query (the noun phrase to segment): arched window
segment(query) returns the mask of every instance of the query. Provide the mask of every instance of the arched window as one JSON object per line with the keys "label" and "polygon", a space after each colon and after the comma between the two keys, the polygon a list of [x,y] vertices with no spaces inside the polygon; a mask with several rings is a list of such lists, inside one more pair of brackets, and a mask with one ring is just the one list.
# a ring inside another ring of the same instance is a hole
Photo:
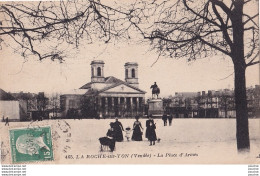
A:
{"label": "arched window", "polygon": [[94,70],[92,66],[91,68],[91,75],[93,78],[94,74]]}
{"label": "arched window", "polygon": [[135,69],[132,69],[132,78],[135,78]]}
{"label": "arched window", "polygon": [[126,69],[125,72],[125,78],[128,78],[128,69]]}
{"label": "arched window", "polygon": [[99,66],[97,69],[97,76],[101,76],[101,68]]}

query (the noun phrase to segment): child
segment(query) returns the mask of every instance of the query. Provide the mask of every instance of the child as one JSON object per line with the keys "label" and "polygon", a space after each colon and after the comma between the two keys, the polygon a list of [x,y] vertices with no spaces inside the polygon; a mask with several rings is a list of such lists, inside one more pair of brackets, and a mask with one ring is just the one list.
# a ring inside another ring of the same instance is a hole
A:
{"label": "child", "polygon": [[130,137],[131,129],[130,127],[127,127],[125,131],[126,133],[125,137],[127,138],[127,141],[130,141]]}

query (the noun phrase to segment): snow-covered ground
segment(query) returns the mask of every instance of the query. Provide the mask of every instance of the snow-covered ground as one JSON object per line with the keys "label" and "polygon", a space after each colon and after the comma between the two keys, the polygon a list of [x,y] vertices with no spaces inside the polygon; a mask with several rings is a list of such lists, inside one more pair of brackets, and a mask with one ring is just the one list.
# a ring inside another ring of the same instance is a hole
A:
{"label": "snow-covered ground", "polygon": [[[172,163],[188,164],[195,163],[221,164],[228,163],[260,163],[260,158],[258,158],[260,153],[260,119],[250,119],[249,123],[251,148],[249,153],[242,154],[237,152],[236,145],[236,123],[235,119],[173,119],[173,125],[164,127],[161,119],[155,119],[157,136],[162,140],[152,147],[143,135],[143,141],[138,142],[125,140],[122,142],[116,142],[116,150],[113,152],[101,152],[98,138],[105,136],[109,127],[109,123],[114,121],[114,119],[97,120],[93,119],[71,120],[65,120],[46,120],[38,122],[10,122],[10,126],[8,127],[1,123],[0,128],[2,141],[4,141],[4,149],[8,151],[9,146],[8,135],[8,129],[23,127],[33,127],[49,125],[52,127],[52,132],[55,157],[55,161],[46,163],[74,164],[101,163]],[[128,126],[132,127],[134,119],[119,119],[125,128]],[[140,119],[145,133],[145,123],[146,119]],[[10,151],[5,162],[10,162]]]}

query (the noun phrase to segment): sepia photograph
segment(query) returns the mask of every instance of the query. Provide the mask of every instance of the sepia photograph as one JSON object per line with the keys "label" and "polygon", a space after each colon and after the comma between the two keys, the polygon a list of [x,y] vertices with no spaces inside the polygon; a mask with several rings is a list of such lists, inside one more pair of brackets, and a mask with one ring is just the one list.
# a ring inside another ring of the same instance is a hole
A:
{"label": "sepia photograph", "polygon": [[1,164],[10,164],[140,164],[260,164],[260,73],[259,40],[259,0],[253,0],[82,0],[62,0],[58,1],[0,1],[0,118]]}

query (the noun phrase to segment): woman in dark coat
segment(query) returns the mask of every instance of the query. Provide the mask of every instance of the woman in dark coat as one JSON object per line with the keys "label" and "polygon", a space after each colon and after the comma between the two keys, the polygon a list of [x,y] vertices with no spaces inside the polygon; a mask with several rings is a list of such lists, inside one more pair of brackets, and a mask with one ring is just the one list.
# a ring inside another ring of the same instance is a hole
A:
{"label": "woman in dark coat", "polygon": [[115,147],[115,136],[114,123],[111,122],[110,125],[110,129],[108,129],[106,136],[107,134],[107,143],[111,151],[114,151]]}
{"label": "woman in dark coat", "polygon": [[142,141],[142,132],[143,128],[142,127],[141,122],[139,122],[139,117],[136,117],[136,120],[133,125],[133,131],[132,140],[135,141]]}
{"label": "woman in dark coat", "polygon": [[99,138],[99,139],[101,146],[101,151],[103,151],[103,146],[108,146],[110,148],[111,152],[113,152],[115,148],[115,140],[114,138],[115,134],[114,127],[114,123],[111,122],[110,125],[110,127],[107,132],[106,137],[103,137]]}
{"label": "woman in dark coat", "polygon": [[121,122],[118,121],[118,118],[116,118],[116,121],[114,123],[115,137],[114,136],[115,141],[120,142],[124,141],[123,140],[123,136],[122,131],[124,131],[124,129]]}
{"label": "woman in dark coat", "polygon": [[155,141],[157,140],[156,131],[155,133],[156,125],[155,127],[156,124],[152,121],[150,121],[146,131],[147,131],[147,137],[150,142],[150,146],[153,145],[155,145]]}
{"label": "woman in dark coat", "polygon": [[146,121],[146,129],[145,136],[147,139],[149,134],[148,127],[150,126],[150,122],[154,123],[154,120],[152,119],[152,115],[148,116],[149,119]]}

